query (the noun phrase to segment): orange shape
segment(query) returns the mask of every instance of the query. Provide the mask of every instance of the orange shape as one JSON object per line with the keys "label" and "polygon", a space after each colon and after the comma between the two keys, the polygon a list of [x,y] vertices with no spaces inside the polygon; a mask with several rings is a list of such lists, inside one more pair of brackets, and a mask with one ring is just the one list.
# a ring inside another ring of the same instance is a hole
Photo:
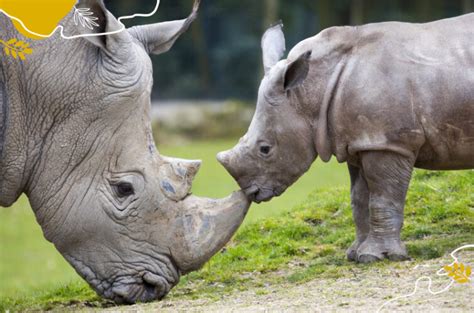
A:
{"label": "orange shape", "polygon": [[447,265],[443,267],[444,269],[447,273],[449,277],[450,277],[457,282],[461,284],[466,283],[470,281],[470,277],[472,273],[472,269],[471,266],[456,262],[451,266]]}
{"label": "orange shape", "polygon": [[20,58],[21,60],[25,60],[25,54],[30,54],[34,51],[29,47],[30,44],[26,42],[19,40],[15,38],[12,38],[6,42],[0,39],[0,44],[4,46],[4,51],[7,56],[10,56],[16,59]]}
{"label": "orange shape", "polygon": [[[6,13],[19,19],[23,22],[28,29],[36,33],[44,35],[49,35],[74,6],[77,0],[0,0],[0,9],[3,9]],[[13,21],[14,25],[20,33],[32,39],[43,39],[43,38],[29,33],[27,30],[22,27],[20,23]]]}

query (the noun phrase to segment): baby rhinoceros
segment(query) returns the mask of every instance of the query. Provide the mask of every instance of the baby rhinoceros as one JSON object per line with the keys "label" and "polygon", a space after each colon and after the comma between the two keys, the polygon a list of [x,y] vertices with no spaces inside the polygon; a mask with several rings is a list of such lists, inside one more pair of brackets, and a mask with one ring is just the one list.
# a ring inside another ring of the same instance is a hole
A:
{"label": "baby rhinoceros", "polygon": [[334,155],[339,162],[347,162],[351,180],[351,193],[353,216],[356,226],[356,239],[347,252],[348,259],[365,263],[384,259],[401,260],[408,258],[405,246],[400,239],[405,199],[411,176],[414,167],[435,170],[470,169],[474,166],[474,13],[424,24],[391,22],[366,25],[358,27],[333,27],[299,43],[291,50],[287,59],[280,60],[286,48],[281,24],[267,30],[262,39],[263,59],[265,74],[260,86],[256,111],[247,133],[233,149],[218,154],[218,159],[236,180],[249,197],[257,202],[266,201],[281,194],[308,169],[318,155],[325,163]]}

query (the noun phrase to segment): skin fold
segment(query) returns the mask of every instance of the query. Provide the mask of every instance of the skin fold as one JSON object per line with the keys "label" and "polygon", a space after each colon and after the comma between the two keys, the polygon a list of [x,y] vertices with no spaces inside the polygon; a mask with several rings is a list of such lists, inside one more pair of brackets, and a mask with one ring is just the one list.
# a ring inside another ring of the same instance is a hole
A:
{"label": "skin fold", "polygon": [[[192,181],[200,167],[200,161],[178,159],[161,156],[156,149],[152,136],[150,118],[150,95],[152,87],[152,64],[148,54],[166,53],[196,17],[199,1],[195,1],[193,10],[188,19],[135,27],[113,35],[64,40],[57,34],[45,40],[31,42],[32,54],[22,62],[10,57],[0,58],[0,205],[9,207],[23,192],[27,195],[44,235],[98,294],[119,303],[143,302],[162,298],[178,283],[180,275],[199,268],[227,242],[242,222],[250,203],[242,192],[236,192],[224,199],[207,199],[190,195]],[[92,29],[96,33],[117,30],[120,25],[100,0],[78,1],[77,7],[91,9],[100,27]],[[0,37],[27,40],[18,33],[9,19],[2,15],[0,19]],[[74,23],[72,11],[61,23],[72,34],[93,32]]]}
{"label": "skin fold", "polygon": [[267,201],[280,194],[306,171],[318,156],[326,163],[332,156],[348,164],[351,181],[351,201],[356,229],[356,239],[346,254],[351,261],[370,262],[383,259],[402,260],[408,257],[404,244],[400,240],[405,199],[412,172],[414,167],[435,170],[469,169],[474,167],[474,60],[473,31],[474,13],[457,17],[424,24],[391,22],[371,24],[354,27],[333,27],[299,43],[290,51],[287,59],[281,60],[285,49],[285,41],[281,25],[276,25],[267,30],[262,39],[263,60],[265,75],[260,85],[256,111],[247,133],[233,149],[218,154],[218,159],[234,178],[249,197],[256,202]]}

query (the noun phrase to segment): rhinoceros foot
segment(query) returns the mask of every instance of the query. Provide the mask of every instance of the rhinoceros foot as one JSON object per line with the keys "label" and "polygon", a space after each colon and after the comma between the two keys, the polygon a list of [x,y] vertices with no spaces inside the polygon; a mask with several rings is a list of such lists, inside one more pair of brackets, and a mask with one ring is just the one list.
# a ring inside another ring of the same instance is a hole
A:
{"label": "rhinoceros foot", "polygon": [[[373,237],[369,235],[365,241],[358,247],[356,252],[357,262],[362,263],[371,263],[377,261],[384,260],[382,259],[387,258],[393,261],[401,261],[409,259],[405,246],[399,239],[388,239]],[[348,259],[350,256],[350,251],[348,251]]]}
{"label": "rhinoceros foot", "polygon": [[350,261],[357,262],[357,250],[362,243],[363,241],[356,239],[350,247],[350,248],[347,249],[346,254],[348,260]]}

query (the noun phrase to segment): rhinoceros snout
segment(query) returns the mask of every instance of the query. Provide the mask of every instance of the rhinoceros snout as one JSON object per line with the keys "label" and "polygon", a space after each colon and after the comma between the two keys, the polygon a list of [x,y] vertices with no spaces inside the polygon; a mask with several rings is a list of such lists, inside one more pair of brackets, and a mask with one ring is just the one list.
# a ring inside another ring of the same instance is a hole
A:
{"label": "rhinoceros snout", "polygon": [[258,203],[265,202],[270,200],[275,196],[277,196],[273,189],[267,188],[258,188],[258,186],[256,190],[250,197],[250,199],[255,202]]}
{"label": "rhinoceros snout", "polygon": [[143,280],[141,283],[129,284],[119,284],[113,287],[112,290],[113,295],[109,297],[115,302],[119,304],[133,304],[137,302],[148,302],[161,299],[167,295],[171,288],[171,286],[161,277],[157,275],[149,273],[147,273],[143,276]]}

